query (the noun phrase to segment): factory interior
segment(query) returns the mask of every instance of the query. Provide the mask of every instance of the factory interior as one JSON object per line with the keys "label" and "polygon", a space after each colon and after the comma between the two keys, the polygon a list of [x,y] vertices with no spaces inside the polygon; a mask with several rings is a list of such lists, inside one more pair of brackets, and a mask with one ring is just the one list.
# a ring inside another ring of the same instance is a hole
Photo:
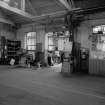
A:
{"label": "factory interior", "polygon": [[0,0],[0,105],[105,105],[105,60],[105,0]]}

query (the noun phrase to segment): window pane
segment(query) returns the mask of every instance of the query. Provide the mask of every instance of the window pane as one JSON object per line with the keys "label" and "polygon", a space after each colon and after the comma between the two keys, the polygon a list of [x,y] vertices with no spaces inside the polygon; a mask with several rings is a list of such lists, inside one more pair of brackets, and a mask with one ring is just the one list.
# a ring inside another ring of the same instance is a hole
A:
{"label": "window pane", "polygon": [[36,32],[32,32],[31,35],[32,33],[32,37],[36,37]]}
{"label": "window pane", "polygon": [[53,39],[52,37],[49,37],[49,45],[53,45],[54,44]]}
{"label": "window pane", "polygon": [[28,50],[35,50],[36,48],[36,46],[28,46]]}
{"label": "window pane", "polygon": [[31,45],[35,45],[35,39],[31,39]]}
{"label": "window pane", "polygon": [[28,39],[27,41],[27,45],[31,45],[31,39]]}
{"label": "window pane", "polygon": [[31,50],[31,48],[32,47],[28,46],[28,50]]}
{"label": "window pane", "polygon": [[35,46],[31,46],[31,50],[35,50]]}
{"label": "window pane", "polygon": [[61,50],[61,52],[64,48],[64,39],[63,38],[59,38],[58,43],[58,50]]}
{"label": "window pane", "polygon": [[53,51],[55,47],[56,46],[49,46],[49,51]]}
{"label": "window pane", "polygon": [[93,28],[93,33],[97,33],[101,32],[105,34],[105,25],[99,25],[101,26],[97,26]]}
{"label": "window pane", "polygon": [[28,34],[27,32],[27,37],[29,37],[30,39],[31,35],[31,32],[29,32]]}
{"label": "window pane", "polygon": [[35,50],[36,48],[36,32],[30,32],[26,34],[24,40],[24,48],[30,50]]}

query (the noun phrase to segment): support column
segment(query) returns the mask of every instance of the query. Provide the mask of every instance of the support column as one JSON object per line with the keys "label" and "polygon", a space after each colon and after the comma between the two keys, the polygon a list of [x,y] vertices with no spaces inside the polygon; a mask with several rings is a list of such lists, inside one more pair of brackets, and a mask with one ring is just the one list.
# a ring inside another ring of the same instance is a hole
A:
{"label": "support column", "polygon": [[25,0],[21,0],[21,8],[24,12],[25,10]]}
{"label": "support column", "polygon": [[[41,60],[45,61],[45,26],[41,25],[40,25],[36,27],[37,41],[36,51],[37,50],[36,52],[40,52],[44,55],[43,56]],[[41,50],[40,48],[41,46]]]}

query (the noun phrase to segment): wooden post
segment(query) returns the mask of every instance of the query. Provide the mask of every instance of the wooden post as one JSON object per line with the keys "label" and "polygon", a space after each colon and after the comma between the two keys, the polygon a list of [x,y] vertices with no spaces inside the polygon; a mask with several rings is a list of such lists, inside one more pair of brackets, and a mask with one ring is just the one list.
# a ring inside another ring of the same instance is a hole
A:
{"label": "wooden post", "polygon": [[25,10],[25,0],[21,0],[21,8],[24,12]]}

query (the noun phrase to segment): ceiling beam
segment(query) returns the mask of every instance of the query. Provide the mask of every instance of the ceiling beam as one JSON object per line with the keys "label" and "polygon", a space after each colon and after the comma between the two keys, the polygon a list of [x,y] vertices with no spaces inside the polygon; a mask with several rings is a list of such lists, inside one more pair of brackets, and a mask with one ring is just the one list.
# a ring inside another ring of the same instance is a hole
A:
{"label": "ceiling beam", "polygon": [[14,26],[15,24],[11,21],[7,19],[1,18],[0,19],[0,23],[4,23],[9,24]]}
{"label": "ceiling beam", "polygon": [[70,10],[68,11],[72,10],[72,6],[66,1],[68,0],[59,0],[60,3],[66,7],[66,9]]}
{"label": "ceiling beam", "polygon": [[[67,15],[67,10],[62,10],[64,11],[60,11],[49,13],[44,14],[37,16],[35,16],[30,20],[35,21],[41,21],[39,20],[54,18],[52,19],[57,18],[65,17],[66,13]],[[78,8],[76,8],[74,9],[70,10],[73,11],[80,9]]]}
{"label": "ceiling beam", "polygon": [[32,21],[41,20],[42,19],[51,18],[64,16],[67,12],[68,11],[59,11],[57,12],[45,14],[38,16],[34,16],[32,19]]}
{"label": "ceiling beam", "polygon": [[34,17],[32,15],[24,11],[10,6],[4,2],[2,1],[0,1],[0,8],[2,8],[9,11],[13,13],[21,16],[25,18],[32,19]]}

